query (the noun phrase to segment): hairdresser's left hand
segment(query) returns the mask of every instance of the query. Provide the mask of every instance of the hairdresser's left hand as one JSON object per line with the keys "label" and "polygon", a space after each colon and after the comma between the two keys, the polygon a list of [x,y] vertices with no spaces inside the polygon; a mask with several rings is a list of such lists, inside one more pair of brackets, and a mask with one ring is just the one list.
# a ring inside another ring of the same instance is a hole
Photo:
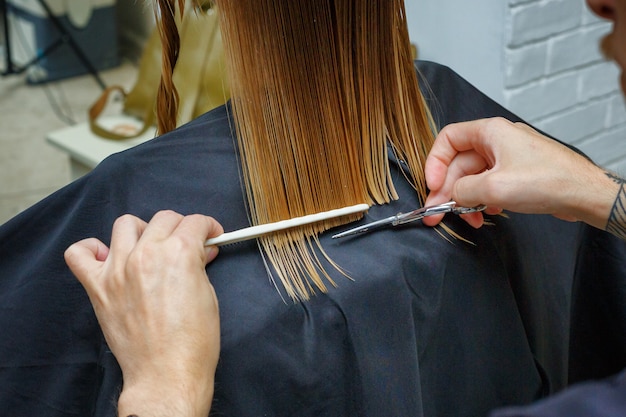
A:
{"label": "hairdresser's left hand", "polygon": [[148,224],[134,216],[126,215],[116,220],[113,228],[110,249],[97,239],[87,239],[70,246],[65,253],[66,262],[86,290],[109,346],[119,363],[123,372],[124,386],[118,405],[120,416],[208,415],[213,393],[214,375],[219,355],[220,337],[218,304],[215,292],[205,272],[205,265],[217,256],[217,247],[204,248],[205,239],[224,233],[221,225],[212,218],[200,215],[184,216],[170,211],[158,212]]}

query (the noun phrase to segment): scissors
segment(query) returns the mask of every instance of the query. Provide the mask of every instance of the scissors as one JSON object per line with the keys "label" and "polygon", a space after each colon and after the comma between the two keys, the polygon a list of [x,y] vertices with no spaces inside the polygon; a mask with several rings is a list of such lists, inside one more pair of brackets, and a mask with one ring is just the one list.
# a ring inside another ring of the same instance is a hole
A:
{"label": "scissors", "polygon": [[458,215],[483,211],[487,205],[481,205],[473,207],[467,207],[457,206],[456,201],[450,201],[445,203],[437,205],[420,208],[406,213],[402,213],[347,230],[332,236],[333,239],[369,232],[381,228],[389,226],[396,226],[422,219],[428,216],[449,213],[457,214]]}

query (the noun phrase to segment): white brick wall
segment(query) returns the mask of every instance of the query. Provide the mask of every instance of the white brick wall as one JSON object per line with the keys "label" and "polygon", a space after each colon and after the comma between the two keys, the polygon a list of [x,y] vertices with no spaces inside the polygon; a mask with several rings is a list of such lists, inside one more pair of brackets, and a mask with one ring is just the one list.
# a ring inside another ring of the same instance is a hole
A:
{"label": "white brick wall", "polygon": [[617,83],[619,72],[615,64],[604,61],[599,51],[598,42],[610,29],[610,24],[597,18],[588,10],[584,0],[423,0],[406,0],[411,35],[420,52],[420,58],[431,60],[448,65],[494,99],[532,124],[562,140],[580,148],[599,164],[626,175],[626,107]]}

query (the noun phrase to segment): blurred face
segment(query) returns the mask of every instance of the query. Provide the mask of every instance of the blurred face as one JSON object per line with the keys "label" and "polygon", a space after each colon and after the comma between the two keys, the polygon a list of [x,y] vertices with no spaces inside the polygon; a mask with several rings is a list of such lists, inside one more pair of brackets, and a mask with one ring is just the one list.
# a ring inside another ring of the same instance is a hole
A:
{"label": "blurred face", "polygon": [[613,31],[603,39],[601,44],[603,52],[608,58],[612,59],[622,68],[621,83],[622,90],[626,95],[626,0],[586,0],[592,11],[598,15],[613,22]]}

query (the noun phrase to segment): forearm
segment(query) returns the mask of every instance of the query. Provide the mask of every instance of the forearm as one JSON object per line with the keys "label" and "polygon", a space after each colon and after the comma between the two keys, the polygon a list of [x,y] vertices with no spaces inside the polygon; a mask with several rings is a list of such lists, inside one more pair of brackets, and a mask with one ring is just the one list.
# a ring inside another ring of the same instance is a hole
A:
{"label": "forearm", "polygon": [[608,220],[606,225],[605,230],[626,241],[626,192],[625,185],[626,181],[622,178],[608,173],[607,174],[619,187],[618,191],[614,200]]}
{"label": "forearm", "polygon": [[575,201],[576,207],[573,209],[581,220],[595,227],[609,232],[622,239],[626,240],[626,180],[610,172],[598,167],[594,167],[586,178],[585,183],[579,184],[579,190]]}

